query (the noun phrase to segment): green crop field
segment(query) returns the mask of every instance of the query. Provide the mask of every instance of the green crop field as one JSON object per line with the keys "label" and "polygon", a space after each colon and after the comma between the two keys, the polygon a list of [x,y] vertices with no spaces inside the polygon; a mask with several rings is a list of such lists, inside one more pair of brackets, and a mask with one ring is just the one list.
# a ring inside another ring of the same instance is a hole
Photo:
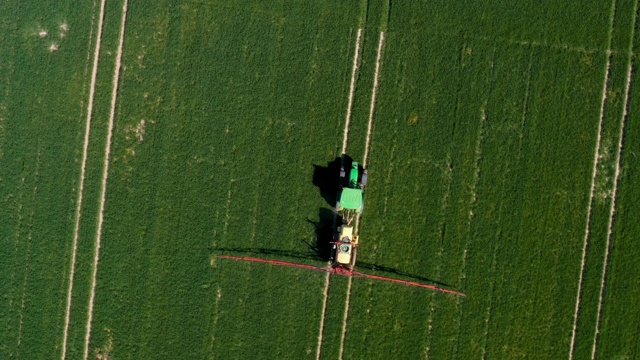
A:
{"label": "green crop field", "polygon": [[[419,0],[303,1],[299,0],[74,1],[8,2],[0,4],[0,247],[0,359],[639,359],[640,254],[636,245],[640,120],[640,96],[637,91],[638,0],[540,2]],[[327,266],[336,219],[334,208],[340,159],[343,155],[368,167],[365,211],[357,222],[360,239],[356,268],[361,272],[429,284],[465,293],[463,297],[392,283],[260,263],[234,261],[217,256],[232,255]]]}

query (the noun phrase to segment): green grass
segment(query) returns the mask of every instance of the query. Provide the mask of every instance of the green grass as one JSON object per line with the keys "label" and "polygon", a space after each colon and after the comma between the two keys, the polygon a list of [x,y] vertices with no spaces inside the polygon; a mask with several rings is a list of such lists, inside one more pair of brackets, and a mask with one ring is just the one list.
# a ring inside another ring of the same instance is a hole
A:
{"label": "green grass", "polygon": [[[2,33],[0,59],[2,66],[1,112],[0,166],[1,180],[0,193],[4,203],[0,217],[0,246],[3,250],[0,262],[2,304],[0,308],[0,320],[2,327],[0,334],[0,358],[48,357],[59,350],[63,334],[69,262],[74,225],[85,110],[85,98],[88,92],[87,59],[92,7],[62,2],[57,4],[2,4]],[[59,27],[66,22],[70,26],[66,32]],[[52,52],[49,48],[54,43],[60,47]]]}
{"label": "green grass", "polygon": [[470,37],[484,38],[494,42],[535,42],[556,47],[568,46],[591,49],[601,49],[606,48],[611,2],[605,1],[573,2],[569,1],[541,3],[533,0],[514,2],[502,0],[458,1],[436,0],[438,1],[394,1],[390,13],[389,27],[391,31],[403,27],[428,23],[431,33],[456,35],[460,34]]}
{"label": "green grass", "polygon": [[[322,265],[316,244],[332,217],[331,206],[313,183],[315,169],[340,156],[357,28],[364,30],[347,154],[359,161],[363,158],[380,30],[386,33],[368,163],[370,180],[361,230],[358,270],[441,285],[466,293],[464,298],[355,277],[349,295],[346,277],[332,276],[330,282],[321,351],[323,360],[339,357],[345,301],[350,298],[344,359],[407,358],[564,358],[569,351],[586,220],[591,224],[576,342],[576,358],[589,357],[595,325],[611,198],[599,196],[612,190],[619,127],[622,115],[634,1],[616,1],[611,36],[611,64],[601,146],[607,153],[599,163],[592,217],[587,218],[611,14],[611,2],[459,1],[249,2],[130,2],[120,77],[89,355],[120,358],[315,359],[326,275],[298,269],[217,259],[218,254],[255,256]],[[0,358],[57,357],[61,347],[86,112],[99,4],[0,4],[0,198],[6,203],[0,214]],[[633,204],[635,200],[639,94],[632,87],[598,349],[599,357],[637,356],[637,278]],[[91,130],[67,357],[80,358],[84,344],[106,137],[123,1],[107,2]],[[71,26],[56,52],[47,50],[63,21]],[[44,39],[37,36],[39,29],[49,29]]]}

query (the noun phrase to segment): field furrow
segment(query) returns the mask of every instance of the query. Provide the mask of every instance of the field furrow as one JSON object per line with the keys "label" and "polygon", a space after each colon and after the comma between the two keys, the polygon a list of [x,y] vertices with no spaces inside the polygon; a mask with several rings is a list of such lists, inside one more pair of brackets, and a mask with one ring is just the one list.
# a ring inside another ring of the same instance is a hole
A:
{"label": "field furrow", "polygon": [[600,111],[592,171],[589,201],[586,213],[586,217],[581,260],[580,267],[580,274],[578,282],[574,312],[574,317],[572,329],[572,334],[569,352],[569,359],[573,360],[579,310],[585,269],[585,263],[589,240],[591,212],[594,199],[594,195],[596,184],[596,177],[598,166],[598,160],[600,156],[600,150],[602,134],[602,123],[604,116],[604,110],[606,101],[608,80],[610,72],[611,61],[611,35],[615,11],[615,0],[612,0],[610,16],[610,21],[609,34],[605,67],[605,73],[602,84],[602,91]]}
{"label": "field furrow", "polygon": [[592,360],[596,359],[598,338],[600,332],[603,300],[607,275],[608,264],[610,256],[611,241],[613,234],[614,217],[616,212],[616,200],[618,196],[618,187],[621,167],[620,166],[621,156],[623,149],[625,131],[628,115],[629,98],[631,87],[633,63],[633,53],[636,22],[638,7],[638,0],[635,0],[633,8],[629,40],[626,79],[624,94],[624,99],[622,103],[622,112],[619,129],[617,149],[615,164],[615,171],[613,177],[613,187],[611,191],[611,200],[607,230],[605,250],[603,258],[602,272],[599,291],[597,312],[591,356]]}
{"label": "field furrow", "polygon": [[115,116],[121,65],[122,54],[124,41],[128,0],[124,0],[122,11],[122,16],[119,40],[115,61],[115,65],[113,77],[113,85],[111,95],[111,105],[108,124],[106,143],[104,154],[104,163],[102,173],[100,203],[98,213],[98,219],[95,238],[95,246],[92,272],[92,276],[88,307],[84,348],[84,359],[87,360],[89,356],[89,346],[91,334],[96,284],[102,236],[102,231],[108,178],[111,152],[111,148]]}
{"label": "field furrow", "polygon": [[[102,0],[98,17],[96,40],[96,44],[94,49],[89,92],[87,103],[82,156],[80,168],[80,178],[78,182],[78,193],[76,203],[76,208],[73,240],[71,253],[69,274],[65,315],[65,319],[61,349],[61,360],[65,360],[67,356],[66,352],[67,348],[68,335],[71,313],[72,297],[77,254],[81,214],[85,181],[85,173],[87,162],[91,125],[98,68],[101,39],[105,5],[105,0]],[[94,23],[95,17],[92,17],[89,38],[89,43],[91,46],[93,39]],[[87,65],[89,61],[90,52],[87,52]]]}

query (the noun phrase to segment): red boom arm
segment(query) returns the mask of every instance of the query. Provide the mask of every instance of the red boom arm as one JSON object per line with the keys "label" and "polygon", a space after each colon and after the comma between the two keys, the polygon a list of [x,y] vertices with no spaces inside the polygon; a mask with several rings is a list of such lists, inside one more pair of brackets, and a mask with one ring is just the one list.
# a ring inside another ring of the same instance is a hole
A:
{"label": "red boom arm", "polygon": [[274,265],[287,266],[300,268],[317,271],[328,272],[332,274],[361,277],[376,280],[387,281],[395,283],[424,288],[445,293],[452,294],[458,296],[466,296],[463,293],[431,285],[415,282],[368,274],[366,274],[340,267],[320,267],[304,264],[273,260],[250,257],[244,257],[225,255],[221,255],[217,258],[230,259],[240,261],[247,261],[264,263],[268,263]]}

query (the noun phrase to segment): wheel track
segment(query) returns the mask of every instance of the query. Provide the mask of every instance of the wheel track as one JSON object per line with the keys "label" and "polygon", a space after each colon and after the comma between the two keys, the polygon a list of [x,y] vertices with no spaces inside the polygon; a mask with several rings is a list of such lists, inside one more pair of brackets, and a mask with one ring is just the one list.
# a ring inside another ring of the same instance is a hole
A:
{"label": "wheel track", "polygon": [[341,154],[345,154],[346,153],[348,138],[348,132],[351,116],[354,96],[357,73],[359,65],[359,61],[360,51],[362,36],[363,28],[358,28],[354,52],[349,94],[345,124],[343,135],[343,144]]}
{"label": "wheel track", "polygon": [[606,53],[607,58],[605,68],[605,73],[603,81],[600,112],[599,116],[598,127],[592,172],[590,195],[587,210],[586,217],[585,234],[583,240],[583,246],[577,290],[572,329],[572,333],[568,358],[572,360],[574,355],[577,330],[577,324],[580,306],[583,281],[584,277],[586,258],[589,240],[590,228],[590,222],[596,184],[596,179],[600,149],[601,145],[604,111],[607,95],[608,82],[610,74],[611,54],[611,47],[613,26],[616,4],[616,0],[612,0],[610,16],[610,24],[608,36],[608,43]]}
{"label": "wheel track", "polygon": [[86,327],[86,331],[84,347],[84,359],[88,360],[91,329],[95,296],[95,291],[102,235],[102,229],[104,218],[104,210],[106,198],[106,190],[108,178],[109,164],[115,114],[121,64],[125,31],[128,0],[124,0],[122,11],[122,16],[118,48],[116,57],[111,98],[111,106],[110,111],[103,169],[103,173],[101,185],[101,192],[100,205],[98,215],[98,223],[96,233],[95,248],[89,305]]}
{"label": "wheel track", "polygon": [[[100,12],[98,20],[98,31],[96,37],[96,44],[94,52],[93,64],[90,87],[89,88],[89,99],[87,105],[87,113],[85,123],[85,129],[81,167],[78,195],[76,206],[76,214],[74,230],[73,244],[70,265],[65,314],[65,319],[61,355],[61,359],[65,360],[66,356],[70,318],[70,312],[72,303],[73,285],[74,279],[80,222],[82,217],[81,215],[83,196],[87,158],[94,99],[99,60],[99,56],[106,0],[101,0]],[[93,31],[93,18],[92,21],[89,45],[92,41]]]}
{"label": "wheel track", "polygon": [[606,282],[607,269],[608,265],[611,241],[613,229],[616,206],[617,190],[620,173],[620,162],[624,144],[623,140],[625,127],[628,115],[628,103],[631,86],[633,62],[632,56],[633,44],[635,36],[635,28],[638,5],[638,0],[636,0],[634,4],[630,39],[629,44],[628,65],[626,77],[625,94],[623,102],[623,113],[620,121],[619,138],[617,147],[617,151],[615,171],[608,224],[607,238],[605,248],[601,278],[596,320],[593,341],[591,359],[594,360],[596,356],[598,337],[600,330],[600,324],[602,312],[602,308]]}

